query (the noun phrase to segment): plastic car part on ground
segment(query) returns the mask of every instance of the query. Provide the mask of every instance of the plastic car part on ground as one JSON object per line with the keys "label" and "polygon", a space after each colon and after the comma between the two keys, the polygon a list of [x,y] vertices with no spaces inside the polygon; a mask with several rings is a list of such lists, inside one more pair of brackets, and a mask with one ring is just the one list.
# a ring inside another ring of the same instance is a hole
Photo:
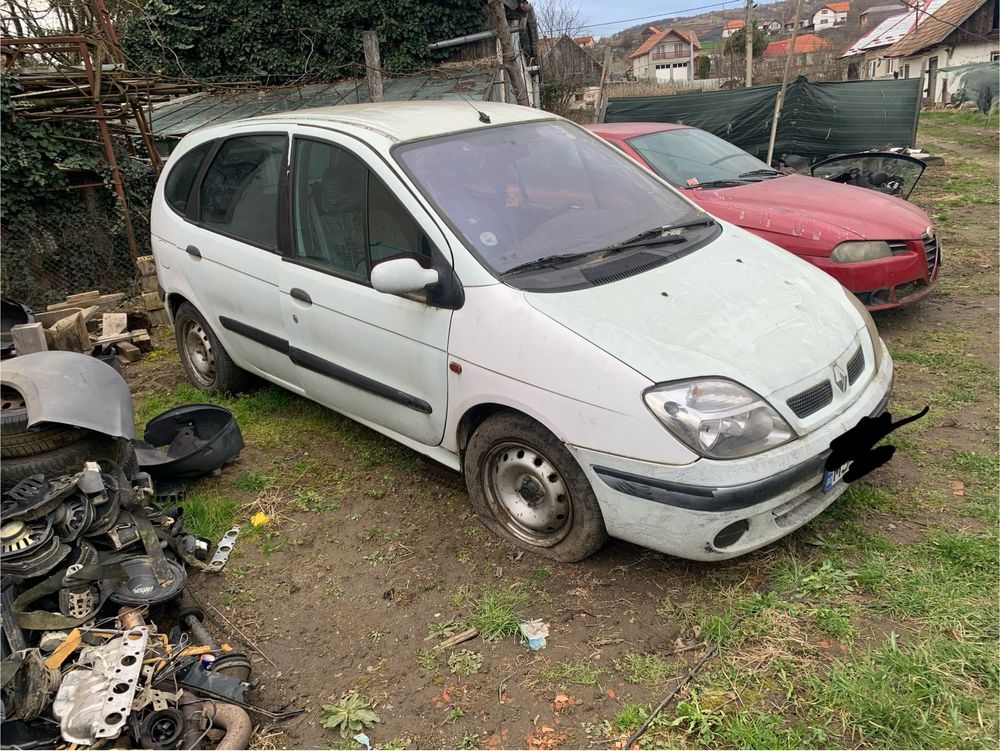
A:
{"label": "plastic car part on ground", "polygon": [[112,437],[131,439],[135,438],[133,405],[129,388],[120,374],[97,359],[81,353],[51,351],[19,356],[6,363],[0,376],[0,384],[16,390],[24,400],[29,428],[40,423],[53,423],[83,428]]}
{"label": "plastic car part on ground", "polygon": [[147,423],[142,440],[135,443],[139,466],[155,479],[191,479],[212,473],[237,458],[244,445],[241,432],[233,414],[223,407],[207,404],[190,404],[173,408],[160,414]]}

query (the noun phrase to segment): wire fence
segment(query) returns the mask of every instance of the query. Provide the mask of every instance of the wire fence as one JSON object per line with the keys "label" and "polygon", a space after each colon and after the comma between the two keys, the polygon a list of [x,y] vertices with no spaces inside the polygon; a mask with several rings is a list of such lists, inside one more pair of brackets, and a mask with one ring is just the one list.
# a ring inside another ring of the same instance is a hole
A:
{"label": "wire fence", "polygon": [[[98,289],[103,293],[124,292],[127,300],[141,294],[139,275],[132,256],[122,208],[112,187],[99,185],[56,191],[30,215],[18,217],[16,222],[4,221],[0,259],[0,288],[4,297],[12,298],[33,308],[44,310],[46,305],[62,301],[68,295]],[[149,226],[149,206],[144,196],[151,192],[152,175],[134,179],[143,183],[125,186],[131,197],[129,209],[138,256],[150,253]]]}

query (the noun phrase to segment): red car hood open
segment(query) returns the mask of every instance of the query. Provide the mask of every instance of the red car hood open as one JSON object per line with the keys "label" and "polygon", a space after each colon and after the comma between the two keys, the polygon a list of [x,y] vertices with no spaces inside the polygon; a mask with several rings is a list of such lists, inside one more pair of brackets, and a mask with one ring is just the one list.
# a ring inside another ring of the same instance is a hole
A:
{"label": "red car hood open", "polygon": [[[714,189],[687,189],[685,194],[714,215],[758,234],[791,237],[796,252],[814,255],[829,255],[835,245],[845,240],[909,240],[919,238],[932,222],[921,209],[899,198],[860,188],[827,182],[821,179],[797,175],[786,175],[740,186]],[[789,243],[769,238],[786,248]]]}

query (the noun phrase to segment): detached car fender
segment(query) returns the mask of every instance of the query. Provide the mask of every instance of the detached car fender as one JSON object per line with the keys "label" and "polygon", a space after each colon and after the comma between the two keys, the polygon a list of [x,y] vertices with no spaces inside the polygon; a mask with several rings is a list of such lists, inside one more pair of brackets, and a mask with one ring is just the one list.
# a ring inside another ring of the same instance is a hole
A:
{"label": "detached car fender", "polygon": [[135,435],[133,404],[128,386],[120,374],[104,362],[85,354],[60,351],[48,351],[19,356],[5,362],[0,377],[0,384],[17,390],[25,401],[28,427],[44,422],[71,425],[119,438],[134,439]]}

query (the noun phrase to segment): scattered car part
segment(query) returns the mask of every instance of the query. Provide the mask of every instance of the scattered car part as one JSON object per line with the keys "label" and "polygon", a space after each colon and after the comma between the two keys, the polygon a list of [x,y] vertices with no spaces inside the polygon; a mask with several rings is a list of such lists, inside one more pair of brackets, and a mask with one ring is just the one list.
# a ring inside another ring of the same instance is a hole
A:
{"label": "scattered car part", "polygon": [[8,298],[0,298],[0,357],[7,357],[13,354],[13,341],[10,330],[17,325],[36,322],[36,318],[32,310],[27,306]]}
{"label": "scattered car part", "polygon": [[[184,748],[198,748],[200,742],[212,725],[217,725],[226,730],[226,734],[216,747],[217,751],[234,751],[248,747],[252,730],[252,724],[246,711],[236,705],[211,701],[198,701],[188,692],[183,692],[182,701],[185,723]],[[206,718],[209,722],[209,727],[203,727],[202,722]]]}
{"label": "scattered car part", "polygon": [[13,615],[12,604],[15,598],[15,587],[5,585],[0,593],[0,608],[2,608],[2,615],[0,615],[0,624],[7,647],[13,654],[28,648],[22,630],[15,622]]}
{"label": "scattered car part", "polygon": [[111,640],[104,646],[86,648],[81,654],[75,670],[71,670],[64,678],[53,705],[53,714],[59,720],[63,738],[72,743],[91,745],[101,738],[117,738],[128,717],[138,682],[148,641],[148,631],[145,627],[126,631],[121,637]]}
{"label": "scattered car part", "polygon": [[117,551],[128,547],[141,540],[139,530],[131,513],[125,510],[120,510],[118,515],[113,525],[106,533],[107,540],[110,540],[112,548]]}
{"label": "scattered car part", "polygon": [[[65,615],[74,619],[82,619],[96,611],[99,600],[99,592],[96,587],[90,584],[81,583],[79,584],[70,584],[59,590],[58,596],[60,611]],[[81,564],[74,564],[67,569],[65,581],[71,581],[74,574],[76,574],[83,568]]]}
{"label": "scattered car part", "polygon": [[0,458],[4,459],[29,456],[48,451],[56,447],[79,440],[86,434],[85,430],[69,426],[54,424],[37,424],[29,430],[27,423],[27,411],[23,397],[15,389],[0,385],[0,432],[3,436],[3,441],[0,445]]}
{"label": "scattered car part", "polygon": [[237,458],[245,444],[234,416],[228,409],[211,404],[191,404],[170,409],[153,418],[146,426],[142,440],[135,443],[140,467],[154,478],[189,479],[209,474]]}
{"label": "scattered car part", "polygon": [[234,546],[240,531],[240,526],[234,526],[224,534],[218,545],[216,551],[208,565],[209,569],[215,571],[221,570],[225,565]]}
{"label": "scattered car part", "polygon": [[41,576],[53,570],[70,552],[70,547],[62,543],[57,536],[51,534],[51,527],[48,528],[50,536],[47,541],[37,548],[33,548],[32,552],[26,555],[4,560],[3,565],[5,573],[25,578],[29,578]]}
{"label": "scattered car part", "polygon": [[49,521],[44,519],[31,522],[27,522],[20,520],[7,521],[0,526],[0,561],[6,562],[10,560],[30,555],[35,552],[52,538],[52,527]]}
{"label": "scattered car part", "polygon": [[177,683],[185,688],[222,701],[242,705],[246,705],[246,695],[249,685],[244,681],[236,677],[222,673],[202,669],[198,659],[193,659],[188,663],[181,667],[176,674]]}
{"label": "scattered car part", "polygon": [[249,658],[246,654],[237,652],[227,652],[218,657],[212,664],[210,668],[212,672],[216,672],[233,677],[245,682],[249,680],[252,672],[252,664]]}
{"label": "scattered car part", "polygon": [[219,647],[218,643],[204,627],[202,621],[204,614],[200,608],[193,604],[185,597],[181,601],[177,614],[178,620],[186,626],[190,631],[194,638],[196,643],[203,644],[210,646],[213,650],[218,651]]}
{"label": "scattered car part", "polygon": [[882,152],[862,152],[836,155],[812,165],[811,172],[813,177],[869,189],[907,199],[922,175],[927,165],[925,161],[902,153]]}
{"label": "scattered car part", "polygon": [[31,720],[40,716],[48,706],[53,694],[59,686],[61,677],[60,672],[46,667],[39,649],[28,649],[23,652],[23,661],[9,684],[5,687],[7,719]]}
{"label": "scattered car part", "polygon": [[0,375],[0,384],[13,388],[23,397],[27,411],[27,428],[43,422],[75,426],[108,436],[132,440],[135,436],[133,405],[129,389],[122,376],[87,354],[60,351],[48,351],[21,356],[7,364]]}
{"label": "scattered car part", "polygon": [[119,494],[116,488],[113,492],[109,493],[108,502],[96,507],[93,520],[84,533],[85,537],[93,538],[101,536],[107,533],[114,525],[117,521],[120,509]]}
{"label": "scattered car part", "polygon": [[145,749],[176,749],[184,733],[184,716],[180,710],[171,707],[152,711],[144,717],[139,727],[138,738],[141,747]]}
{"label": "scattered car part", "polygon": [[75,541],[89,527],[93,520],[95,511],[91,500],[79,492],[71,495],[53,512],[53,518],[55,531],[63,542],[69,543]]}
{"label": "scattered car part", "polygon": [[59,727],[46,719],[40,719],[28,722],[5,718],[0,725],[0,747],[7,749],[54,749],[60,741]]}
{"label": "scattered car part", "polygon": [[53,510],[72,492],[76,485],[76,478],[69,476],[62,476],[52,480],[47,480],[44,474],[35,474],[21,480],[7,492],[2,507],[3,515],[6,520],[24,519],[29,520],[40,518]]}
{"label": "scattered car part", "polygon": [[168,559],[166,561],[171,573],[171,584],[162,585],[154,572],[151,558],[147,556],[133,556],[120,563],[128,578],[111,592],[109,599],[119,604],[138,605],[150,605],[166,602],[178,596],[186,584],[187,576],[184,567]]}

